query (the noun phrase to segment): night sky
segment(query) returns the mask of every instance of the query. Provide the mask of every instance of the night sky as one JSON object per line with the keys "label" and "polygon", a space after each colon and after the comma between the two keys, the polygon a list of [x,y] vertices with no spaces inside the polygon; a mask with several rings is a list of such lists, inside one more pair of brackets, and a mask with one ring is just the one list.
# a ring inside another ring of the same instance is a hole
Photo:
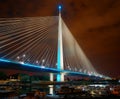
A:
{"label": "night sky", "polygon": [[57,8],[58,4],[62,4],[63,8],[62,15],[62,17],[68,27],[88,57],[95,68],[99,73],[113,77],[117,77],[120,76],[120,67],[119,69],[120,63],[120,0],[0,0],[0,17],[24,17],[53,16],[57,16],[58,14]]}

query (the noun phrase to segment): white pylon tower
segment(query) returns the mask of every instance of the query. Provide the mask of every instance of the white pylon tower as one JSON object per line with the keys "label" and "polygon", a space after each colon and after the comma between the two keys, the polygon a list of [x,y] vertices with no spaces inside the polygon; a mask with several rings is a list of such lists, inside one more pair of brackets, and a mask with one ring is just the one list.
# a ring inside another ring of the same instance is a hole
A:
{"label": "white pylon tower", "polygon": [[[57,69],[59,70],[63,70],[64,69],[63,58],[63,48],[62,35],[62,24],[61,11],[62,7],[60,5],[58,6],[59,12],[59,16],[58,21],[59,19],[58,24],[58,46],[57,59]],[[57,81],[64,81],[64,74],[62,73],[58,74],[57,75]]]}

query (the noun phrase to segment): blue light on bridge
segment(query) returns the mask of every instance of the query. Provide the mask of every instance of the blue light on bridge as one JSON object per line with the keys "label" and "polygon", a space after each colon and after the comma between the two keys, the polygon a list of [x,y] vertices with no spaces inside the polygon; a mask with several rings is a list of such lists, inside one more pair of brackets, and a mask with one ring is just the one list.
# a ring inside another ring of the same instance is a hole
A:
{"label": "blue light on bridge", "polygon": [[45,70],[50,70],[58,72],[61,72],[59,70],[52,68],[48,68],[44,66],[36,65],[31,64],[27,63],[23,63],[25,64],[21,64],[21,65],[29,67],[33,67]]}
{"label": "blue light on bridge", "polygon": [[11,62],[11,61],[3,59],[0,59],[0,61],[5,62]]}
{"label": "blue light on bridge", "polygon": [[53,68],[49,68],[45,67],[43,69],[43,66],[30,64],[28,63],[23,63],[9,60],[5,59],[0,59],[0,62],[4,62],[6,63],[10,62],[8,63],[18,64],[22,66],[31,67],[37,68],[43,70],[49,71],[50,69],[50,71],[61,72],[61,71]]}
{"label": "blue light on bridge", "polygon": [[57,74],[57,81],[60,81],[61,79],[61,78],[60,74]]}
{"label": "blue light on bridge", "polygon": [[59,11],[63,8],[62,7],[60,4],[58,7]]}
{"label": "blue light on bridge", "polygon": [[[71,71],[67,70],[63,70],[51,68],[45,67],[43,68],[42,66],[30,64],[28,63],[21,64],[23,63],[18,62],[5,59],[0,59],[0,62],[10,63],[22,65],[21,66],[29,67],[27,68],[32,67],[37,68],[44,71],[49,71],[58,73],[57,78],[58,81],[60,81],[61,77],[60,78],[60,73],[62,73],[62,72],[66,74],[80,75],[88,76],[90,76],[84,73]],[[90,75],[93,76],[95,77],[95,75]],[[103,78],[105,78],[104,76]],[[97,77],[98,77],[98,76],[97,75]]]}

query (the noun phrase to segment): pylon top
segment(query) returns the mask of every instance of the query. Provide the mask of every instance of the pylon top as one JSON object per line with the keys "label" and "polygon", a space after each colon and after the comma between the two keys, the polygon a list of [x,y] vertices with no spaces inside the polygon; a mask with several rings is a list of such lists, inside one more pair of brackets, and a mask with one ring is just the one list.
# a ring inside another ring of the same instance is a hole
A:
{"label": "pylon top", "polygon": [[59,12],[61,12],[62,6],[60,5],[58,6]]}

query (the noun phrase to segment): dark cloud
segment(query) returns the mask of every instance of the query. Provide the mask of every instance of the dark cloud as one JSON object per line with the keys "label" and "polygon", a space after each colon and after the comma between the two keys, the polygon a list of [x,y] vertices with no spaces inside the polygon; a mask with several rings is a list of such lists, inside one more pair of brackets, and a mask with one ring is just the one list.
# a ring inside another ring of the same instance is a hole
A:
{"label": "dark cloud", "polygon": [[62,17],[65,22],[70,30],[73,34],[81,46],[92,63],[98,71],[104,74],[115,77],[120,75],[120,71],[119,67],[120,63],[120,43],[119,45],[120,39],[120,12],[119,14],[120,8],[120,0],[0,0],[0,17],[20,17],[41,16],[47,16],[58,15],[57,9],[56,8],[59,3],[63,4],[63,6]]}

